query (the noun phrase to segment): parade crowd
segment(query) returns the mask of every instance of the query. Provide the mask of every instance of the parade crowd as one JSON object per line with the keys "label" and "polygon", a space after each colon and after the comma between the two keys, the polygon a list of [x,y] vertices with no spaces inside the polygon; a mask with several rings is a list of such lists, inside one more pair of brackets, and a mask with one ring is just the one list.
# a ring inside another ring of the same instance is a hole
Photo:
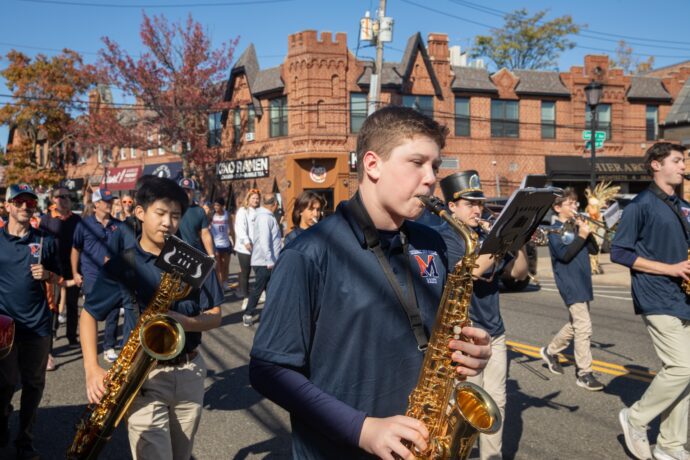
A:
{"label": "parade crowd", "polygon": [[[171,306],[170,315],[182,325],[186,336],[184,350],[175,358],[155,366],[128,411],[126,422],[132,457],[144,459],[190,459],[202,411],[206,365],[199,347],[204,333],[221,325],[223,297],[231,291],[242,300],[243,326],[258,326],[249,360],[250,381],[257,391],[290,412],[294,458],[411,458],[413,451],[424,452],[432,442],[427,425],[405,414],[409,395],[424,364],[424,342],[432,331],[447,276],[464,261],[465,243],[449,225],[425,210],[417,196],[434,194],[447,128],[414,110],[391,106],[379,110],[366,119],[357,139],[358,191],[325,219],[323,196],[307,190],[298,196],[284,217],[279,196],[252,188],[231,207],[232,196],[205,201],[195,180],[186,177],[177,181],[151,176],[141,176],[133,192],[116,196],[107,187],[93,187],[86,192],[81,213],[74,213],[73,194],[61,185],[50,190],[48,207],[40,211],[38,196],[30,184],[9,184],[0,214],[0,313],[14,319],[15,339],[10,355],[0,360],[0,447],[13,440],[18,458],[38,458],[32,431],[48,373],[60,368],[59,358],[52,354],[52,341],[63,326],[69,347],[82,349],[87,402],[97,405],[107,390],[106,372],[97,358],[113,363],[161,281],[161,269],[154,265],[168,235],[175,235],[215,260],[215,274]],[[629,453],[640,459],[689,459],[686,444],[690,387],[690,302],[682,281],[690,281],[690,205],[675,193],[685,173],[685,148],[658,142],[643,157],[653,184],[626,207],[611,246],[611,260],[630,268],[635,312],[641,315],[662,366],[641,399],[618,415]],[[555,282],[564,304],[564,325],[554,337],[543,337],[540,355],[552,374],[563,375],[561,352],[573,342],[577,385],[592,392],[605,388],[592,371],[590,304],[593,296],[591,255],[599,253],[599,242],[589,222],[579,214],[577,192],[566,188],[553,202],[554,223],[547,232]],[[529,276],[525,248],[498,258],[486,253],[475,260],[470,314],[473,325],[448,344],[458,376],[485,388],[505,420],[507,368],[506,330],[500,311],[499,277],[503,272],[518,280]],[[490,230],[480,178],[475,171],[459,171],[437,182],[441,196],[452,217],[477,233],[481,245]],[[502,431],[479,436],[479,452],[482,460],[502,458]],[[19,431],[10,433],[11,400],[20,383]],[[660,416],[660,433],[652,453],[647,437],[647,425]],[[228,272],[233,253],[241,266],[237,279]],[[567,226],[573,238],[564,238]]]}

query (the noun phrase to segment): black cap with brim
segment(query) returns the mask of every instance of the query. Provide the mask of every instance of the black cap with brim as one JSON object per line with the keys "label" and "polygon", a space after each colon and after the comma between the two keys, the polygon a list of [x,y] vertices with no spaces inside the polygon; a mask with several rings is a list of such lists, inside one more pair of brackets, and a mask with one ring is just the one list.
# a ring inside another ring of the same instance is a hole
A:
{"label": "black cap with brim", "polygon": [[441,180],[440,185],[446,203],[452,201],[456,201],[460,199],[475,200],[485,200],[486,198],[483,192],[477,171],[469,170],[455,173]]}
{"label": "black cap with brim", "polygon": [[30,186],[26,184],[12,184],[7,188],[6,195],[6,201],[10,201],[23,194],[29,195],[36,199],[38,198],[36,194]]}

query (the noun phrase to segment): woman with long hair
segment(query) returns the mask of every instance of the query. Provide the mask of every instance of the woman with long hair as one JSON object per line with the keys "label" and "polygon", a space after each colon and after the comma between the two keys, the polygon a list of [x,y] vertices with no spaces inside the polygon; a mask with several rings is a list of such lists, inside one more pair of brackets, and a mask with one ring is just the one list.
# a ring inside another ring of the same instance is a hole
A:
{"label": "woman with long hair", "polygon": [[215,248],[216,270],[221,286],[225,289],[227,281],[229,268],[229,264],[233,248],[232,241],[230,235],[230,221],[228,212],[224,209],[225,205],[225,200],[221,197],[214,199],[212,207],[212,213],[210,217],[210,228]]}
{"label": "woman with long hair", "polygon": [[296,199],[291,217],[294,228],[285,238],[284,244],[286,245],[297,237],[302,232],[315,224],[321,219],[323,210],[326,204],[323,197],[311,191],[303,191]]}
{"label": "woman with long hair", "polygon": [[241,308],[245,309],[248,301],[249,286],[249,277],[251,269],[251,258],[255,213],[260,204],[261,194],[258,189],[250,189],[247,193],[242,205],[238,208],[235,218],[235,233],[236,239],[234,249],[240,264],[239,286],[237,296],[245,298]]}

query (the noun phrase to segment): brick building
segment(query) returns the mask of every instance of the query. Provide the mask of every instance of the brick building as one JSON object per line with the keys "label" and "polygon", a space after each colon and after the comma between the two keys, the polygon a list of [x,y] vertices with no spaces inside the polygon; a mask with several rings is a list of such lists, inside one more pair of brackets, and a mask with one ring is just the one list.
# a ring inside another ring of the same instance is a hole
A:
{"label": "brick building", "polygon": [[[566,72],[501,69],[491,75],[486,69],[458,66],[451,62],[447,34],[430,34],[425,45],[419,33],[410,37],[400,62],[385,62],[382,74],[382,102],[416,107],[448,126],[452,131],[443,154],[442,176],[464,169],[478,169],[488,195],[506,195],[516,188],[526,173],[547,173],[555,185],[574,185],[581,190],[589,183],[590,153],[585,147],[582,130],[589,129],[589,110],[585,104],[584,87],[594,79],[605,86],[598,110],[599,129],[607,132],[607,139],[597,154],[597,178],[611,180],[622,186],[622,192],[638,192],[648,183],[641,164],[641,155],[659,136],[659,126],[667,117],[690,72],[690,68],[683,63],[675,67],[641,76],[624,75],[621,69],[613,68],[607,56],[586,56],[584,65],[572,67]],[[349,196],[357,182],[350,170],[350,154],[355,148],[356,133],[366,115],[366,104],[372,68],[371,62],[359,60],[346,48],[346,35],[305,31],[288,36],[288,54],[280,66],[261,70],[252,44],[246,49],[231,71],[226,98],[233,109],[223,117],[221,145],[232,159],[267,158],[268,176],[232,181],[233,191],[238,194],[255,182],[264,190],[277,189],[288,204],[304,189],[323,191],[331,205]],[[238,180],[243,174],[226,176]]]}

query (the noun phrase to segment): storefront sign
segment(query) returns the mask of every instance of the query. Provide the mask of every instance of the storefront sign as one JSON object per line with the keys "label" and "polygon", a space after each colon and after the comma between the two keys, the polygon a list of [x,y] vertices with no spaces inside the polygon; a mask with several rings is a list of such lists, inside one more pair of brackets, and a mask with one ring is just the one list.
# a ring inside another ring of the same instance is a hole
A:
{"label": "storefront sign", "polygon": [[314,182],[320,184],[326,181],[327,172],[326,167],[319,165],[313,165],[310,170],[309,175],[310,179]]}
{"label": "storefront sign", "polygon": [[135,167],[125,167],[108,169],[106,179],[105,187],[111,190],[132,190],[135,188],[136,182],[140,175],[142,167],[137,166]]}
{"label": "storefront sign", "polygon": [[167,162],[169,163],[150,164],[144,166],[143,175],[151,175],[164,178],[168,178],[173,180],[177,180],[182,178],[182,162]]}
{"label": "storefront sign", "polygon": [[[595,162],[595,174],[599,180],[627,182],[648,182],[650,178],[646,171],[642,158],[620,157],[598,157]],[[550,180],[564,181],[588,181],[591,173],[591,159],[573,156],[551,156],[545,158],[545,170]]]}
{"label": "storefront sign", "polygon": [[255,157],[251,158],[225,161],[219,163],[217,167],[217,175],[222,181],[231,180],[235,180],[269,177],[269,157]]}

